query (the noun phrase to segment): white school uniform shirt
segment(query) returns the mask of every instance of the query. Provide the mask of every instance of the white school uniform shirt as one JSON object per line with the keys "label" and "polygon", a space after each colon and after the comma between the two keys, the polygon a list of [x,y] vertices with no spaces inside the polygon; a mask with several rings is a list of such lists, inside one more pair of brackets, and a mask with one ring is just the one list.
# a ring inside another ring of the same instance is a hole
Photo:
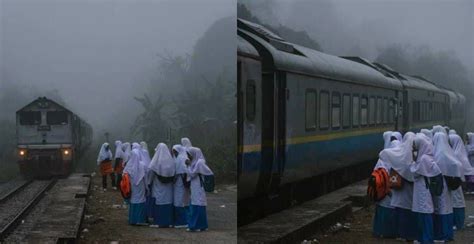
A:
{"label": "white school uniform shirt", "polygon": [[434,211],[434,207],[431,194],[429,189],[427,189],[425,180],[424,176],[420,175],[416,175],[414,178],[413,197],[412,207],[411,209],[413,212],[424,213],[432,214]]}
{"label": "white school uniform shirt", "polygon": [[446,182],[443,176],[443,185],[444,185],[442,194],[439,196],[435,196],[433,197],[434,209],[434,213],[438,215],[444,215],[453,213],[453,209],[452,194],[447,185]]}
{"label": "white school uniform shirt", "polygon": [[188,174],[188,179],[190,179],[191,203],[192,205],[201,206],[207,206],[207,200],[205,191],[203,186],[201,186],[201,182],[198,173],[192,173]]}
{"label": "white school uniform shirt", "polygon": [[406,181],[404,181],[401,189],[392,189],[391,204],[392,207],[394,207],[406,209],[411,209],[412,207],[413,195],[413,184],[411,184]]}
{"label": "white school uniform shirt", "polygon": [[151,196],[155,198],[155,204],[157,205],[161,205],[172,204],[173,202],[173,183],[162,183],[158,178],[154,171],[150,170],[149,173],[153,175],[149,177],[152,181],[151,188]]}
{"label": "white school uniform shirt", "polygon": [[[143,177],[138,184],[138,185],[133,184],[133,183],[131,185],[131,197],[130,201],[133,205],[134,204],[144,203],[146,200],[145,194],[146,190],[145,181]],[[132,183],[134,177],[133,175],[130,175],[131,179]]]}
{"label": "white school uniform shirt", "polygon": [[459,188],[453,191],[451,191],[452,195],[453,208],[465,208],[465,201],[461,185]]}

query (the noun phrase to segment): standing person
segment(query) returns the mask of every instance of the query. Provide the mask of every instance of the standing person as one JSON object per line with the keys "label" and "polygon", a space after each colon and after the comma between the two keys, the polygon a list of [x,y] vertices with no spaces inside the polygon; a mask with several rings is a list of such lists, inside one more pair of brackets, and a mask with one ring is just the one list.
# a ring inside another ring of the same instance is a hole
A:
{"label": "standing person", "polygon": [[436,177],[434,176],[442,177],[441,172],[433,157],[433,146],[430,138],[423,134],[418,133],[415,138],[413,146],[413,157],[416,161],[411,165],[410,169],[414,176],[414,186],[413,195],[412,210],[415,214],[416,218],[416,229],[418,242],[423,243],[433,243],[434,238],[433,229],[433,219],[434,207],[428,181],[429,177]]}
{"label": "standing person", "polygon": [[[466,152],[468,156],[469,161],[471,166],[474,167],[474,133],[470,133],[470,132],[466,134]],[[466,177],[466,182],[467,192],[472,193],[470,194],[474,193],[474,176],[471,175]]]}
{"label": "standing person", "polygon": [[392,167],[390,177],[392,178],[396,178],[399,185],[391,188],[392,196],[390,205],[395,208],[395,213],[396,229],[398,232],[398,237],[406,240],[415,240],[417,236],[415,229],[415,214],[411,211],[412,207],[413,193],[413,184],[414,178],[409,168],[412,162],[412,145],[414,138],[414,134],[410,132],[407,132],[402,142],[398,146],[385,150],[380,153],[379,157],[386,161],[390,162]]}
{"label": "standing person", "polygon": [[[145,171],[146,179],[146,183],[147,189],[150,189],[150,181],[148,172],[150,163],[151,162],[150,155],[148,149],[147,143],[143,141],[141,142],[140,143],[140,148],[141,160],[140,162],[144,165],[146,172]],[[145,202],[147,218],[146,216],[146,218],[151,224],[152,214],[152,209],[154,205],[154,201],[155,201],[151,195],[151,191],[147,190],[146,195],[146,204]]]}
{"label": "standing person", "polygon": [[[115,141],[115,158],[114,171],[116,175],[116,186],[120,186],[120,183],[122,178],[123,164],[123,160],[124,154],[122,142],[120,140],[116,140],[118,141]],[[117,187],[113,188],[116,189],[116,188]]]}
{"label": "standing person", "polygon": [[[395,213],[394,208],[390,205],[391,201],[391,197],[388,193],[384,198],[376,203],[376,207],[373,222],[373,235],[377,237],[386,238],[391,238],[396,237],[398,233],[396,227],[395,217]],[[391,167],[391,163],[380,158],[374,168],[374,170],[383,169],[386,171],[387,175],[389,174]],[[392,131],[388,131],[383,134],[384,144],[384,149],[390,148]]]}
{"label": "standing person", "polygon": [[131,182],[131,194],[129,212],[129,224],[134,225],[146,225],[145,198],[146,187],[145,178],[145,170],[144,166],[140,162],[140,152],[137,147],[138,143],[133,143],[134,147],[130,154],[130,157],[124,169],[124,173],[126,173],[130,176]]}
{"label": "standing person", "polygon": [[131,154],[131,144],[128,142],[126,142],[122,144],[122,148],[124,153],[123,154],[123,166],[125,167],[130,158]]}
{"label": "standing person", "polygon": [[433,198],[435,207],[434,216],[434,240],[449,241],[454,239],[453,226],[453,214],[452,191],[457,188],[453,183],[457,182],[460,183],[463,177],[461,170],[462,165],[456,157],[449,144],[447,133],[441,131],[436,133],[433,138],[434,148],[434,158],[444,177],[444,188],[442,194]]}
{"label": "standing person", "polygon": [[[455,134],[450,134],[449,137],[450,144],[453,148],[454,154],[458,160],[462,163],[462,172],[466,178],[474,176],[474,169],[471,165],[468,159],[466,150],[462,139],[459,135]],[[465,203],[463,191],[461,186],[452,192],[453,207],[454,223],[454,228],[459,230],[464,227],[465,213]]]}
{"label": "standing person", "polygon": [[186,148],[188,148],[192,147],[192,144],[189,138],[185,137],[183,138],[181,138],[181,145]]}
{"label": "standing person", "polygon": [[206,209],[207,203],[206,195],[202,181],[202,175],[213,175],[213,173],[206,164],[205,160],[200,149],[195,147],[191,147],[186,150],[188,151],[190,158],[190,165],[188,166],[189,172],[187,179],[190,181],[191,199],[190,213],[190,217],[188,225],[188,231],[202,231],[207,230],[208,226]]}
{"label": "standing person", "polygon": [[432,144],[432,139],[433,135],[431,130],[425,129],[421,129],[421,130],[420,132],[424,134],[426,137],[427,135],[427,137]]}
{"label": "standing person", "polygon": [[176,168],[175,163],[167,146],[163,143],[159,143],[155,149],[155,153],[149,166],[149,177],[151,184],[151,194],[155,199],[155,203],[153,207],[153,225],[150,227],[160,227],[162,228],[173,227],[173,180],[174,182]]}
{"label": "standing person", "polygon": [[105,192],[107,189],[107,176],[110,175],[112,187],[116,188],[115,187],[115,178],[113,173],[112,164],[112,153],[110,147],[108,143],[103,143],[99,152],[97,160],[97,164],[100,168],[100,170],[102,177],[102,181],[103,191]]}
{"label": "standing person", "polygon": [[189,164],[189,160],[187,155],[186,150],[183,146],[179,145],[174,145],[172,149],[172,154],[174,158],[176,166],[176,174],[174,182],[174,186],[173,190],[174,196],[173,202],[174,208],[174,224],[175,228],[182,228],[187,227],[188,223],[188,218],[190,198],[190,186],[188,181],[187,183],[187,174],[188,172],[186,164]]}

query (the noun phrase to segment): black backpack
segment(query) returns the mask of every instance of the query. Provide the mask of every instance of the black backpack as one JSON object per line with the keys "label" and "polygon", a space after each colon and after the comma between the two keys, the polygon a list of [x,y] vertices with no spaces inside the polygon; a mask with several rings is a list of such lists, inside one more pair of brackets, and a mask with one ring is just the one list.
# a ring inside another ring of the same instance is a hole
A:
{"label": "black backpack", "polygon": [[447,185],[449,190],[453,191],[457,189],[461,186],[461,178],[457,177],[444,176]]}
{"label": "black backpack", "polygon": [[207,192],[214,192],[215,183],[214,180],[214,175],[203,175],[199,174],[199,177],[201,185],[201,186],[205,188],[203,189]]}
{"label": "black backpack", "polygon": [[444,187],[442,174],[440,174],[433,177],[424,177],[425,181],[426,188],[429,189],[432,196],[439,196],[442,194]]}
{"label": "black backpack", "polygon": [[162,183],[166,184],[169,183],[173,183],[175,178],[175,176],[167,177],[161,176],[155,173],[157,176],[158,180]]}

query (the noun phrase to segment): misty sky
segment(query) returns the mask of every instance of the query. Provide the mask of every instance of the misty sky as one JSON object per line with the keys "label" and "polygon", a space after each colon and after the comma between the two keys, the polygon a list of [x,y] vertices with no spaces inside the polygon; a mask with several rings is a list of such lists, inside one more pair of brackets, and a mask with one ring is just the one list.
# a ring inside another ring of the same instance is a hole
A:
{"label": "misty sky", "polygon": [[235,16],[236,2],[232,0],[182,0],[131,0],[127,1],[75,0],[0,0],[0,14],[1,70],[0,82],[15,82],[26,89],[33,86],[42,90],[56,89],[71,109],[76,111],[97,128],[101,129],[113,120],[112,116],[127,116],[134,117],[140,107],[131,97],[145,92],[158,61],[156,54],[167,52],[174,55],[181,55],[192,52],[193,46],[207,28],[217,19],[228,16]]}
{"label": "misty sky", "polygon": [[[469,69],[473,70],[474,62],[474,1],[468,0],[290,0],[277,0],[273,1],[263,0],[238,0],[247,4],[254,14],[265,22],[275,24],[282,23],[293,28],[308,31],[321,45],[326,52],[338,55],[364,54],[367,58],[374,59],[379,49],[393,43],[416,45],[427,45],[434,50],[454,51],[457,55]],[[272,2],[269,9],[267,2]]]}

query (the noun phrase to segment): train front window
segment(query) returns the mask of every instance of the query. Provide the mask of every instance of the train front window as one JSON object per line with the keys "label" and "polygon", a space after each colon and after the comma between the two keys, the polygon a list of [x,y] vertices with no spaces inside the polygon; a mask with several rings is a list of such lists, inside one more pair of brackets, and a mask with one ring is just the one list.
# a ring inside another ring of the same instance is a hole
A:
{"label": "train front window", "polygon": [[41,123],[41,112],[39,111],[27,111],[29,112],[24,111],[19,113],[19,119],[20,125],[40,125]]}
{"label": "train front window", "polygon": [[68,124],[68,115],[66,111],[49,111],[51,112],[47,112],[47,124],[50,125],[64,125]]}

